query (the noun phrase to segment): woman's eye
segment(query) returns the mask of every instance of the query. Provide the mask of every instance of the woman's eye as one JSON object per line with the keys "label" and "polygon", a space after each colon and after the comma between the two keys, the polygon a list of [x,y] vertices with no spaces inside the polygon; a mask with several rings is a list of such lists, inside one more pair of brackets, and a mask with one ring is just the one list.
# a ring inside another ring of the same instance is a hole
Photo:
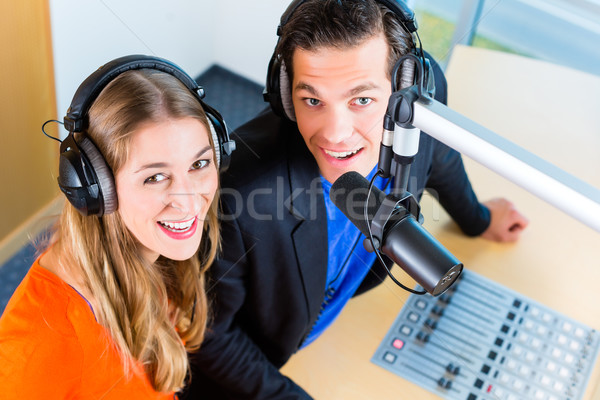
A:
{"label": "woman's eye", "polygon": [[144,184],[151,184],[158,183],[166,179],[166,177],[162,174],[157,174],[147,178],[144,180]]}
{"label": "woman's eye", "polygon": [[200,169],[204,168],[210,164],[210,160],[199,160],[195,162],[192,165],[191,169],[194,170]]}
{"label": "woman's eye", "polygon": [[360,97],[356,99],[355,102],[357,105],[364,106],[369,104],[373,101],[371,98],[365,97]]}

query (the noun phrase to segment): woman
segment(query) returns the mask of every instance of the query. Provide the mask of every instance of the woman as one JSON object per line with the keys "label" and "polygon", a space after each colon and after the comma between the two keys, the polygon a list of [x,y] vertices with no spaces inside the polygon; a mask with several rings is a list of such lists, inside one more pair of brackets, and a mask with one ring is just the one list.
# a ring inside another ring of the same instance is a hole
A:
{"label": "woman", "polygon": [[185,383],[189,368],[187,352],[198,349],[204,335],[207,316],[204,272],[214,257],[218,244],[217,205],[218,173],[214,146],[203,104],[177,77],[159,70],[142,68],[119,74],[105,86],[89,108],[86,134],[96,146],[114,175],[116,211],[104,216],[85,216],[68,201],[58,220],[49,246],[35,262],[11,299],[0,321],[0,397],[13,398],[76,399],[172,399]]}

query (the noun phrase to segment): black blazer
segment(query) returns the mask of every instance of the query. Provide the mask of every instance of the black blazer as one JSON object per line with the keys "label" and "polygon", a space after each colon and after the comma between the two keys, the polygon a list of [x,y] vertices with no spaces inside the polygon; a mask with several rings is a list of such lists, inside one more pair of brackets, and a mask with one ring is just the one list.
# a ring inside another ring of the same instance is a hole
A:
{"label": "black blazer", "polygon": [[[279,118],[267,110],[233,134],[238,144],[229,171],[222,176],[222,251],[210,271],[211,279],[208,286],[213,308],[213,317],[209,332],[199,352],[192,357],[192,382],[183,399],[309,399],[307,392],[277,371],[299,347],[314,324],[324,297],[327,267],[327,221],[318,167],[297,129],[296,124]],[[465,173],[460,155],[422,132],[417,158],[411,167],[409,190],[419,198],[425,188],[433,192],[463,230],[470,234],[480,234],[489,224],[489,211],[478,202]],[[361,293],[382,282],[387,275],[376,262],[357,293]],[[437,87],[436,99],[446,101],[445,84]]]}

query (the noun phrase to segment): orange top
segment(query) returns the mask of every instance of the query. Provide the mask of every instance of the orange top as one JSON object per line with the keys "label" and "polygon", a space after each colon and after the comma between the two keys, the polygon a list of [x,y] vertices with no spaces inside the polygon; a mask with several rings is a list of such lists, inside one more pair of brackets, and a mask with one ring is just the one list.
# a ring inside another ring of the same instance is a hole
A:
{"label": "orange top", "polygon": [[13,295],[0,319],[0,397],[9,399],[61,399],[102,400],[175,399],[175,395],[155,392],[145,374],[131,374],[130,380],[125,376],[119,356],[107,330],[98,323],[88,302],[75,290],[51,272],[40,266],[38,258]]}

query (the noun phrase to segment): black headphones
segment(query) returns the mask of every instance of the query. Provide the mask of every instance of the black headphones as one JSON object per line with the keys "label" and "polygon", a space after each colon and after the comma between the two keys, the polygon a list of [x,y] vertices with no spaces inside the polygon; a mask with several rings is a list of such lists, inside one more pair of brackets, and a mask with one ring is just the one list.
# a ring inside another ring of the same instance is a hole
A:
{"label": "black headphones", "polygon": [[208,118],[215,149],[215,156],[220,171],[224,171],[229,166],[231,153],[235,150],[235,143],[229,136],[225,122],[217,111],[202,101],[205,95],[204,88],[200,86],[188,75],[176,65],[169,61],[158,57],[139,55],[131,55],[118,58],[103,65],[88,77],[78,88],[64,119],[64,125],[70,134],[61,142],[60,151],[58,185],[70,203],[82,214],[100,216],[109,214],[117,210],[117,197],[113,174],[99,150],[85,132],[88,124],[88,112],[92,104],[103,89],[120,74],[130,70],[153,69],[170,74],[182,82],[199,101]]}
{"label": "black headphones", "polygon": [[[298,7],[307,1],[305,0],[294,0],[288,7],[282,15],[277,29],[278,41],[268,66],[266,85],[263,95],[264,101],[269,103],[273,111],[278,115],[295,122],[295,115],[292,100],[290,95],[291,91],[290,84],[281,55],[277,53],[277,47],[282,34],[282,30]],[[395,74],[399,72],[402,76],[402,82],[406,81],[407,75],[413,83],[420,83],[424,85],[427,92],[432,93],[434,89],[433,73],[429,61],[424,55],[422,49],[417,46],[413,36],[417,30],[417,25],[413,11],[401,0],[375,0],[375,2],[384,5],[395,15],[400,23],[408,32],[413,39],[413,50],[398,61],[397,65],[403,65],[406,60],[414,60],[413,68],[395,68]],[[392,91],[400,90],[400,87],[392,87]],[[392,82],[397,81],[394,76]]]}

